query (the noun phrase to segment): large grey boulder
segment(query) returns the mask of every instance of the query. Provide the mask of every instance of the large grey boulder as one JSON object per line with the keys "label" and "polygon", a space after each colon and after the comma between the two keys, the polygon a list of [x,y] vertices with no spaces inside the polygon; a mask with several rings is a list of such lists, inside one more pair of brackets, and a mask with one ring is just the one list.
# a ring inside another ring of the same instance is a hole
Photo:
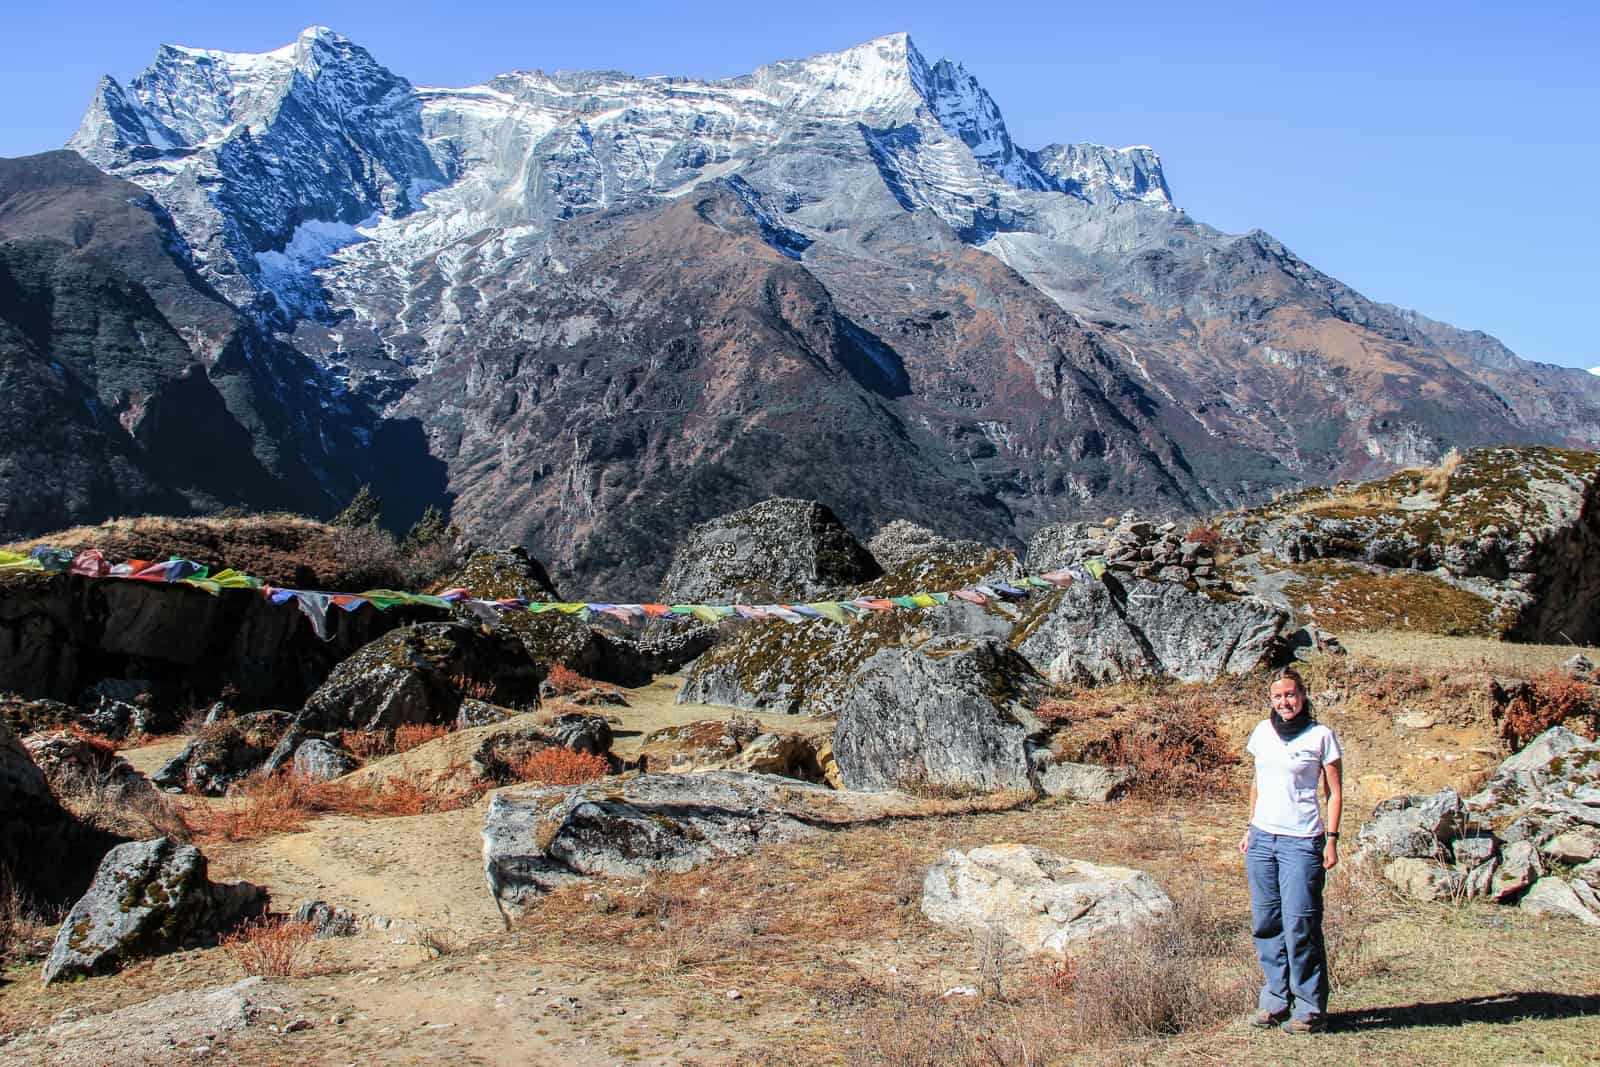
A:
{"label": "large grey boulder", "polygon": [[199,849],[164,838],[118,845],[106,854],[87,893],[75,903],[62,925],[41,973],[45,983],[100,973],[130,959],[170,950],[193,936],[209,933],[264,903],[263,892],[247,883],[217,885],[208,880],[206,859]]}
{"label": "large grey boulder", "polygon": [[967,851],[948,850],[925,875],[921,909],[932,922],[982,936],[998,933],[1027,953],[1065,955],[1075,943],[1170,913],[1172,902],[1148,874],[1134,869],[1104,866],[1060,856],[1033,845],[996,844]]}
{"label": "large grey boulder", "polygon": [[657,871],[682,871],[722,858],[747,854],[762,844],[797,840],[826,828],[914,815],[925,802],[895,793],[852,793],[772,775],[731,772],[649,775],[583,786],[505,790],[494,794],[482,830],[487,885],[504,913],[519,911],[545,892],[583,877],[639,877]]}
{"label": "large grey boulder", "polygon": [[776,497],[695,527],[678,547],[660,587],[659,600],[668,603],[721,602],[768,603],[812,600],[879,576],[881,569],[868,551],[825,505],[812,501]]}
{"label": "large grey boulder", "polygon": [[1052,681],[1091,684],[1165,674],[1184,681],[1212,680],[1225,674],[1241,674],[1275,663],[1286,651],[1281,636],[1289,620],[1288,614],[1256,599],[1218,599],[1178,583],[1108,578],[1103,582],[1079,580],[1057,594],[1048,594],[1018,626],[1012,643]]}
{"label": "large grey boulder", "polygon": [[[979,604],[952,597],[942,604],[875,612],[845,625],[819,621],[795,624],[779,621],[754,621],[723,629],[720,641],[689,667],[676,701],[800,714],[835,715],[852,674],[869,658],[883,649],[915,645],[932,637],[959,634],[1008,638],[1025,606],[998,599]],[[874,599],[904,597],[924,592],[942,592],[995,582],[1012,583],[1018,576],[1018,564],[1012,554],[967,542],[930,541],[893,523],[881,536],[895,535],[890,551],[897,563],[891,572],[850,592],[852,596]]]}
{"label": "large grey boulder", "polygon": [[1047,695],[1047,686],[1023,658],[996,639],[953,636],[933,639],[913,648],[884,649],[865,662],[849,682],[840,707],[833,742],[833,755],[844,784],[850,789],[893,789],[912,783],[976,792],[1037,789],[1035,752],[1046,730],[1030,710]]}
{"label": "large grey boulder", "polygon": [[1013,635],[1013,645],[1052,682],[1084,684],[1110,683],[1155,675],[1162,669],[1154,650],[1131,625],[1106,583],[1090,580],[1076,580],[1058,594],[1046,594],[1030,611]]}
{"label": "large grey boulder", "polygon": [[502,705],[536,707],[544,668],[532,660],[518,638],[506,631],[485,632],[481,627],[458,623],[428,623],[399,628],[370,643],[336,667],[323,684],[307,699],[296,724],[307,732],[328,732],[345,729],[378,730],[419,723],[448,724],[456,720],[463,699],[480,691]]}

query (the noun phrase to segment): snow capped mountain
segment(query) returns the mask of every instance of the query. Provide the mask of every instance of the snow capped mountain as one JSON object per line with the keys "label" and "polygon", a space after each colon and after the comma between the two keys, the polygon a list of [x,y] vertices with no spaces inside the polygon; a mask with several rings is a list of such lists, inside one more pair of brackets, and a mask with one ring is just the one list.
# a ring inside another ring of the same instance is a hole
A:
{"label": "snow capped mountain", "polygon": [[144,186],[170,211],[204,275],[232,300],[244,306],[262,292],[275,296],[279,311],[292,315],[314,310],[303,274],[283,270],[284,263],[319,264],[303,255],[308,248],[327,249],[327,240],[298,236],[302,225],[324,237],[333,228],[408,214],[417,208],[422,193],[450,180],[423,142],[418,98],[410,84],[382,67],[363,49],[325,27],[305,30],[293,44],[268,53],[250,55],[164,45],[153,63],[124,90],[114,79],[104,77],[79,129],[67,145],[106,171]]}
{"label": "snow capped mountain", "polygon": [[1595,367],[1590,369],[1590,374],[1600,375],[1600,367]]}
{"label": "snow capped mountain", "polygon": [[[264,290],[287,317],[319,314],[325,304],[313,273],[343,258],[346,276],[368,273],[374,263],[418,262],[489,228],[507,228],[501,259],[525,247],[556,219],[685,193],[700,183],[747,170],[775,146],[829,126],[869,157],[903,207],[929,210],[975,238],[1050,212],[1028,202],[1029,197],[1071,197],[1090,204],[1126,201],[1170,211],[1171,201],[1154,151],[1054,144],[1037,154],[1013,144],[995,101],[963,67],[945,60],[930,65],[903,32],[838,52],[765,65],[748,75],[714,82],[608,73],[511,72],[478,87],[414,89],[349,40],[318,26],[283,48],[255,55],[165,45],[127,90],[105,77],[70,146],[110,173],[145,186],[171,211],[206,276],[240,304]],[[754,198],[794,207],[810,195],[796,176],[746,177]],[[337,302],[361,304],[360,294],[342,291],[337,267],[328,277]],[[373,245],[335,258],[338,248],[364,241]]]}
{"label": "snow capped mountain", "polygon": [[[704,519],[778,492],[827,498],[861,527],[906,516],[955,536],[1022,541],[1041,523],[1142,507],[1177,513],[1251,501],[1286,485],[1367,475],[1480,443],[1600,443],[1600,375],[1527,364],[1494,338],[1366,299],[1262,232],[1223,234],[1176,209],[1154,150],[1059,142],[1036,150],[1016,144],[994,99],[958,62],[928,62],[905,33],[715,81],[596,72],[512,71],[476,86],[416,88],[339,34],[313,27],[288,46],[258,56],[169,46],[127,88],[104,78],[70,147],[151,195],[159,258],[190,266],[244,315],[250,344],[190,346],[276,487],[313,481],[334,505],[367,480],[413,517],[436,505],[476,536],[523,543],[573,576],[619,582],[642,595],[681,518]],[[189,410],[196,381],[167,386],[171,411]],[[125,185],[107,180],[94,204],[129,204]]]}

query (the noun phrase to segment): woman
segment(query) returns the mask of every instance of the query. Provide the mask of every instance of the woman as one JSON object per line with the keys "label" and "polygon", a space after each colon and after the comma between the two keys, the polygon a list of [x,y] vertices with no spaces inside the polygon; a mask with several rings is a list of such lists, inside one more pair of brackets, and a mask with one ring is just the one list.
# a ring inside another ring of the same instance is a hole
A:
{"label": "woman", "polygon": [[[1289,667],[1276,674],[1270,688],[1271,715],[1256,726],[1247,746],[1255,761],[1250,824],[1238,847],[1245,858],[1251,899],[1253,944],[1265,978],[1251,1024],[1265,1028],[1280,1022],[1285,1033],[1310,1033],[1321,1029],[1329,991],[1322,927],[1324,874],[1338,863],[1337,840],[1342,811],[1341,750],[1333,731],[1315,721],[1302,678]],[[1318,781],[1325,783],[1328,801],[1326,826],[1318,806]]]}

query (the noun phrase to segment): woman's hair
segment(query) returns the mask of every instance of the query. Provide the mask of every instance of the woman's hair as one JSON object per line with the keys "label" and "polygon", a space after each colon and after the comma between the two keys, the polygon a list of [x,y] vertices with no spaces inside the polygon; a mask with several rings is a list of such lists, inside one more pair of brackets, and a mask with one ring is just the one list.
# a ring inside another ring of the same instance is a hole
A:
{"label": "woman's hair", "polygon": [[1299,672],[1293,667],[1284,667],[1274,672],[1269,683],[1269,691],[1271,685],[1283,680],[1292,680],[1295,684],[1302,697],[1302,714],[1313,717],[1313,705],[1305,683]]}

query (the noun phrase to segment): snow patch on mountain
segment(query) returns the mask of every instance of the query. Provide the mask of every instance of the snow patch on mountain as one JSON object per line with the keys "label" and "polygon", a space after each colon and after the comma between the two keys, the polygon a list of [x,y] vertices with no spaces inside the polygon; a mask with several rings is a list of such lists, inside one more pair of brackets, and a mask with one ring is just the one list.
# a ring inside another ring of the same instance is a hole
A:
{"label": "snow patch on mountain", "polygon": [[361,232],[361,226],[374,226],[379,220],[375,213],[357,225],[331,221],[311,220],[301,224],[283,249],[262,251],[255,254],[261,285],[276,298],[281,308],[289,315],[299,317],[315,316],[322,308],[321,286],[312,278],[315,271],[328,265],[334,252],[346,246],[367,239]]}

